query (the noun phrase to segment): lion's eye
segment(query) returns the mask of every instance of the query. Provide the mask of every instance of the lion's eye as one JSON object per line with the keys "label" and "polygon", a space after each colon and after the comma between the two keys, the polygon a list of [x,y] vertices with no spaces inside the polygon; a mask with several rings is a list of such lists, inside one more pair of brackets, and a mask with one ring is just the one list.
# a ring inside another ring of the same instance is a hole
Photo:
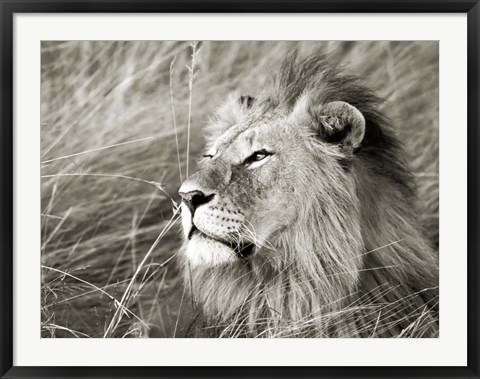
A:
{"label": "lion's eye", "polygon": [[259,161],[265,159],[267,156],[267,154],[261,153],[256,153],[252,155],[251,158],[252,161]]}
{"label": "lion's eye", "polygon": [[203,158],[213,158],[213,155],[209,154],[205,154],[201,156],[203,156]]}
{"label": "lion's eye", "polygon": [[244,161],[244,162],[246,165],[250,165],[256,162],[258,162],[262,161],[272,154],[272,153],[269,152],[265,150],[261,150],[255,152]]}

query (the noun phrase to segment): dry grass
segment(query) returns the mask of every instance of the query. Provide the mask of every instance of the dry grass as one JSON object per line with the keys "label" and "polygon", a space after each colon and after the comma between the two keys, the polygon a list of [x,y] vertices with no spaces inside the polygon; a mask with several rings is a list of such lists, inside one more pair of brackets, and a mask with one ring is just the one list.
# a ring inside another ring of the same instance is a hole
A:
{"label": "dry grass", "polygon": [[[398,135],[406,145],[411,166],[418,178],[421,220],[433,244],[438,244],[438,47],[437,43],[379,42],[221,42],[196,44],[191,42],[76,42],[43,42],[42,50],[42,337],[116,337],[143,336],[150,326],[156,336],[184,336],[190,327],[192,316],[175,260],[180,241],[177,207],[177,189],[187,173],[193,171],[203,143],[202,128],[214,108],[232,91],[255,95],[270,78],[270,73],[277,69],[283,55],[296,47],[301,55],[331,53],[347,65],[349,71],[358,74],[388,100],[385,111],[397,121]],[[420,309],[419,323],[404,331],[405,337],[417,334],[422,318]],[[285,331],[270,331],[269,335],[283,336]]]}

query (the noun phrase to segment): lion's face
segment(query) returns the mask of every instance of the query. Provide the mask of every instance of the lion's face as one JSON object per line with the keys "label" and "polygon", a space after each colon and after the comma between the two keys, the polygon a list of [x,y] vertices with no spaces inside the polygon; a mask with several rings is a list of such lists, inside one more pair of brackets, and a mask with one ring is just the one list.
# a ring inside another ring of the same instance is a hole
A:
{"label": "lion's face", "polygon": [[306,191],[315,191],[315,187],[308,189],[309,177],[315,170],[304,169],[315,167],[322,161],[322,165],[338,165],[338,149],[332,149],[331,145],[324,142],[321,154],[312,154],[312,142],[317,151],[322,144],[312,132],[312,123],[306,117],[299,117],[299,111],[295,110],[290,113],[249,117],[245,115],[232,126],[222,133],[211,139],[207,152],[197,171],[184,182],[179,191],[183,199],[182,206],[182,222],[185,236],[187,240],[186,253],[188,258],[193,265],[217,265],[245,260],[270,248],[276,236],[291,225],[306,204],[301,204]]}
{"label": "lion's face", "polygon": [[187,254],[193,262],[209,264],[213,265],[250,257],[258,249],[267,244],[272,234],[288,225],[295,216],[294,196],[295,188],[291,184],[295,177],[294,167],[289,163],[296,154],[295,150],[300,143],[299,135],[294,141],[288,132],[289,126],[280,122],[272,121],[249,126],[241,125],[232,127],[215,140],[198,170],[183,184],[180,190],[184,199],[182,206],[182,218],[185,235],[188,239]]}

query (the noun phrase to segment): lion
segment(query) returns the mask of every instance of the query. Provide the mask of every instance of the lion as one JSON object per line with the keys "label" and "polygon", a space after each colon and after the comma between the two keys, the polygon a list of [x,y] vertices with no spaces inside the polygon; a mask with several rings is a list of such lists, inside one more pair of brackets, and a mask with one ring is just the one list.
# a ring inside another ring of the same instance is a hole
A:
{"label": "lion", "polygon": [[405,153],[393,130],[391,121],[380,111],[382,100],[354,76],[345,74],[325,56],[300,59],[293,53],[286,57],[271,85],[258,96],[231,96],[217,111],[209,124],[206,151],[197,171],[184,181],[179,191],[182,198],[182,223],[185,239],[183,259],[186,284],[203,320],[200,328],[202,336],[254,337],[438,337],[438,255],[423,235],[417,216],[414,179],[404,160]]}

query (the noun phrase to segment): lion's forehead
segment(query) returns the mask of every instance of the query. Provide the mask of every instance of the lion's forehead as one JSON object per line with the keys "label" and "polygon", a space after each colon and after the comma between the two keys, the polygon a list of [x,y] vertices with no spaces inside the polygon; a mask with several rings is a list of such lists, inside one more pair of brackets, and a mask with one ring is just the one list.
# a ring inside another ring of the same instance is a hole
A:
{"label": "lion's forehead", "polygon": [[262,121],[244,123],[232,126],[216,139],[211,144],[208,154],[214,156],[219,154],[225,157],[241,157],[245,154],[251,153],[255,150],[259,150],[268,147],[262,145],[278,138],[273,134],[274,126],[274,122],[262,120]]}
{"label": "lion's forehead", "polygon": [[252,146],[255,142],[257,137],[259,125],[245,124],[237,125],[230,128],[214,141],[209,153],[214,156],[219,154],[223,156],[227,155],[232,157],[240,155],[244,152],[251,150]]}

